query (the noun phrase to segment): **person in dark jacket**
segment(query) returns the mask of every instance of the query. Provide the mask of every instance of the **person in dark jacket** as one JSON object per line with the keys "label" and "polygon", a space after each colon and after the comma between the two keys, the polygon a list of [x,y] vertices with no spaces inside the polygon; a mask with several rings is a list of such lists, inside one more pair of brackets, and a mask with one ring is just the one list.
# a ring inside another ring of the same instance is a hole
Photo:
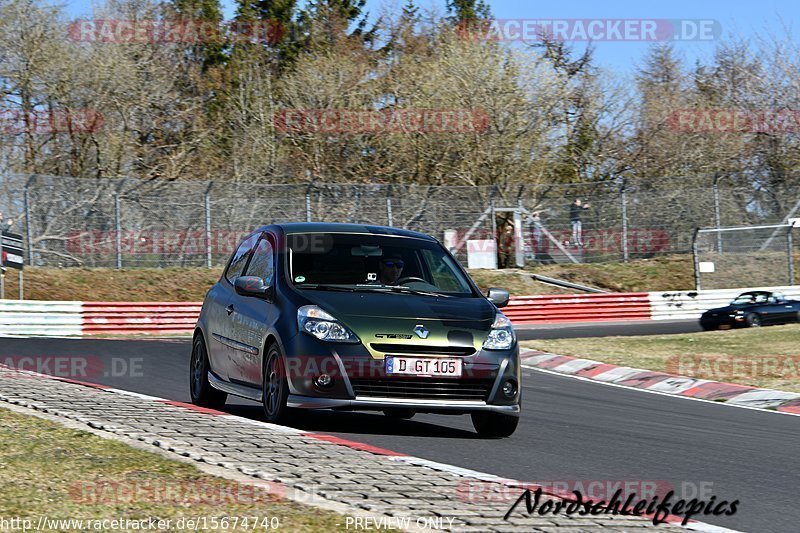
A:
{"label": "person in dark jacket", "polygon": [[584,210],[589,208],[590,206],[589,202],[583,204],[580,198],[576,198],[569,208],[570,220],[572,227],[572,245],[583,247],[581,215]]}

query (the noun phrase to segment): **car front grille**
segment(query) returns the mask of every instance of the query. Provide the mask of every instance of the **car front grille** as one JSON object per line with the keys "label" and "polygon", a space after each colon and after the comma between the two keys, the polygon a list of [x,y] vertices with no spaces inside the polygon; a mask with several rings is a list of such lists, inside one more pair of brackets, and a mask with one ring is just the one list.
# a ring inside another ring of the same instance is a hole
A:
{"label": "car front grille", "polygon": [[472,346],[443,346],[416,344],[370,343],[370,347],[376,351],[389,354],[428,355],[440,355],[467,356],[475,354],[475,348]]}
{"label": "car front grille", "polygon": [[387,379],[356,379],[350,380],[356,396],[364,396],[411,399],[444,400],[466,400],[485,401],[489,394],[492,382],[487,380],[465,380],[443,379],[434,380],[428,379],[413,379],[389,378]]}

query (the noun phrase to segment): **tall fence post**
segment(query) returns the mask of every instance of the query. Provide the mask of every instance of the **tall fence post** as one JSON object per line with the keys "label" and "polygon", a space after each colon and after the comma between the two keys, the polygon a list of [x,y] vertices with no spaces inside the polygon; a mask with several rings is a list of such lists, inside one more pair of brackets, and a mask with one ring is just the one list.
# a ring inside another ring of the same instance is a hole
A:
{"label": "tall fence post", "polygon": [[717,253],[722,253],[722,238],[720,230],[721,224],[720,202],[718,182],[719,178],[719,174],[715,174],[713,180],[713,190],[715,210],[715,224],[717,231]]}
{"label": "tall fence post", "polygon": [[3,243],[3,229],[0,225],[0,300],[5,298],[5,270],[6,270],[3,266],[2,243]]}
{"label": "tall fence post", "polygon": [[210,181],[204,193],[205,230],[206,259],[207,269],[212,269],[211,229],[211,217],[210,196],[210,192],[213,186],[214,182]]}
{"label": "tall fence post", "polygon": [[29,266],[33,266],[33,259],[31,222],[29,192],[29,187],[35,178],[35,176],[31,175],[26,182],[23,191],[23,195],[25,216],[26,230],[27,248],[28,262]]}
{"label": "tall fence post", "polygon": [[306,218],[306,222],[312,222],[311,196],[311,192],[312,184],[313,183],[309,182],[305,195],[305,204]]}
{"label": "tall fence post", "polygon": [[122,269],[121,241],[121,232],[120,209],[120,205],[119,192],[114,192],[115,220],[115,239],[116,261],[116,269]]}
{"label": "tall fence post", "polygon": [[693,235],[692,242],[692,249],[694,269],[695,279],[695,290],[701,290],[701,283],[699,267],[699,258],[697,240],[699,229],[700,228],[696,228]]}
{"label": "tall fence post", "polygon": [[387,218],[388,226],[391,227],[393,226],[393,214],[392,209],[391,184],[387,188],[386,206],[387,212]]}
{"label": "tall fence post", "polygon": [[790,227],[787,236],[787,253],[788,257],[789,277],[789,285],[792,286],[796,284],[794,282],[795,278],[794,264],[793,251],[793,227]]}
{"label": "tall fence post", "polygon": [[[496,206],[495,203],[496,186],[492,186],[490,194],[491,223],[492,225],[492,239],[499,243],[499,239],[497,233],[497,227],[495,211]],[[498,249],[499,252],[499,246]]]}
{"label": "tall fence post", "polygon": [[622,177],[620,190],[622,214],[622,242],[623,260],[626,264],[629,260],[628,239],[628,228],[627,205],[626,180]]}

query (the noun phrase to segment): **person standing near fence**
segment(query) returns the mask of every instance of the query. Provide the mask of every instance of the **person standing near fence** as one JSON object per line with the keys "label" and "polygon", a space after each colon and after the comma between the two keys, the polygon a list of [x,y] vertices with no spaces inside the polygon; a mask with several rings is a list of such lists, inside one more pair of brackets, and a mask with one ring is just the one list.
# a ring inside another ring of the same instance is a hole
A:
{"label": "person standing near fence", "polygon": [[4,221],[4,216],[2,212],[0,212],[0,233],[8,233],[13,225],[14,222],[13,219],[9,218],[8,221]]}
{"label": "person standing near fence", "polygon": [[582,212],[590,207],[589,202],[583,204],[580,198],[575,198],[574,202],[569,207],[570,220],[572,227],[572,242],[573,246],[583,247],[584,245],[582,238],[582,227],[581,216]]}

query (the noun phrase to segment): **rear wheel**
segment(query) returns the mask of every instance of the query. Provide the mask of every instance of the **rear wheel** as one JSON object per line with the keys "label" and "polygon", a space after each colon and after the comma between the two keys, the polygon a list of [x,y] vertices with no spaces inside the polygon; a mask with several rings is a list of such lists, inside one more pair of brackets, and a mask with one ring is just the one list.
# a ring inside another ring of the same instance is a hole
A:
{"label": "rear wheel", "polygon": [[746,323],[748,327],[760,327],[762,324],[761,319],[759,315],[755,313],[748,313],[745,318]]}
{"label": "rear wheel", "polygon": [[501,438],[511,436],[515,431],[519,421],[519,417],[506,415],[500,413],[484,412],[477,412],[471,414],[473,425],[479,436],[483,438]]}
{"label": "rear wheel", "polygon": [[263,410],[267,421],[273,423],[282,423],[286,421],[289,413],[289,408],[287,407],[288,391],[288,383],[282,356],[276,344],[272,344],[268,349],[263,374],[262,399]]}
{"label": "rear wheel", "polygon": [[199,334],[194,337],[190,369],[190,390],[192,403],[205,407],[214,408],[220,408],[224,406],[227,397],[226,393],[213,388],[210,384],[208,378],[210,367],[208,356],[203,335]]}
{"label": "rear wheel", "polygon": [[395,419],[401,419],[406,420],[410,419],[414,417],[416,413],[413,409],[395,408],[391,408],[383,410],[384,415],[390,418]]}

